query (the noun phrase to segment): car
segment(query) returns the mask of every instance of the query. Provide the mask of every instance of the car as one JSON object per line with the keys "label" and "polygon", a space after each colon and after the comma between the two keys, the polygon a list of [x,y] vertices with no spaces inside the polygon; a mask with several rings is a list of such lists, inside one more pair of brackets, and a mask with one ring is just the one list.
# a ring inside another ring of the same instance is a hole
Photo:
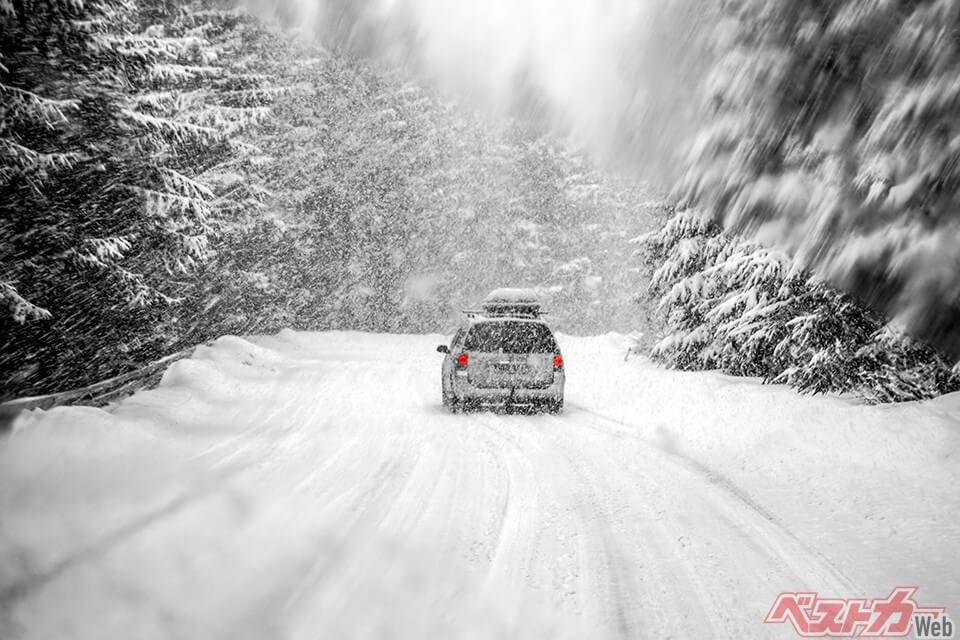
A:
{"label": "car", "polygon": [[438,345],[437,351],[444,354],[441,375],[442,403],[450,411],[461,411],[483,406],[518,407],[560,413],[564,405],[565,366],[561,350],[550,328],[542,318],[541,306],[535,292],[519,289],[497,289],[487,296],[480,311],[465,311],[466,319],[448,345]]}

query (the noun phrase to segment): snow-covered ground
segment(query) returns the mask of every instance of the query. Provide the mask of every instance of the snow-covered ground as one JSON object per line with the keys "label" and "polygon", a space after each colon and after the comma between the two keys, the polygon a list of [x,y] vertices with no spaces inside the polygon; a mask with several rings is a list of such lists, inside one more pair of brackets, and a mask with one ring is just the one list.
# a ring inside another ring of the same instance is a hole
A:
{"label": "snow-covered ground", "polygon": [[22,638],[603,638],[796,637],[790,629],[761,624],[778,592],[810,590],[834,597],[883,597],[896,585],[918,585],[921,605],[960,608],[960,463],[960,397],[913,405],[868,408],[835,398],[809,398],[747,380],[662,370],[639,357],[626,362],[624,337],[560,338],[568,368],[567,409],[563,415],[446,414],[440,407],[439,355],[433,350],[442,337],[286,332],[274,337],[226,338],[169,368],[159,389],[138,394],[108,412],[84,407],[23,414],[0,444],[0,638]]}

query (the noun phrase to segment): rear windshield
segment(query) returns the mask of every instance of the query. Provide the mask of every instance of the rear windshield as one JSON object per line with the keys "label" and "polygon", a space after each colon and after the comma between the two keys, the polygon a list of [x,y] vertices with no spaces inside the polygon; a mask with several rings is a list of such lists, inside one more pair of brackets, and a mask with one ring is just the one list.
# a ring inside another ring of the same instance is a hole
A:
{"label": "rear windshield", "polygon": [[476,324],[470,330],[466,338],[464,348],[469,351],[517,353],[558,353],[557,345],[553,336],[547,326],[539,323],[514,321],[500,321]]}

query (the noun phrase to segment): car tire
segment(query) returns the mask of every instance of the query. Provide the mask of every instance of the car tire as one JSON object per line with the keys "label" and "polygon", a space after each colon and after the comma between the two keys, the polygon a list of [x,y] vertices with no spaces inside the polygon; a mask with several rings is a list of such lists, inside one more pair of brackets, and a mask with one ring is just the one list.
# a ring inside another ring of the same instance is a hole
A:
{"label": "car tire", "polygon": [[547,401],[545,407],[548,413],[555,415],[562,413],[564,405],[564,401],[562,397],[561,399]]}
{"label": "car tire", "polygon": [[459,408],[459,403],[453,394],[452,391],[448,393],[446,387],[442,384],[442,399],[443,407],[452,412],[457,412]]}

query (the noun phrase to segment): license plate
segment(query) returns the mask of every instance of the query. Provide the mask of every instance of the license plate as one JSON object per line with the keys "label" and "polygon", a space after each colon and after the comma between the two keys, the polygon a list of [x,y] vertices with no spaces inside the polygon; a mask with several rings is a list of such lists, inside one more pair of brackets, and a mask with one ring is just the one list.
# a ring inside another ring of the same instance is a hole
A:
{"label": "license plate", "polygon": [[495,370],[500,373],[515,374],[525,373],[527,370],[527,366],[523,364],[503,363],[498,363],[494,365]]}

